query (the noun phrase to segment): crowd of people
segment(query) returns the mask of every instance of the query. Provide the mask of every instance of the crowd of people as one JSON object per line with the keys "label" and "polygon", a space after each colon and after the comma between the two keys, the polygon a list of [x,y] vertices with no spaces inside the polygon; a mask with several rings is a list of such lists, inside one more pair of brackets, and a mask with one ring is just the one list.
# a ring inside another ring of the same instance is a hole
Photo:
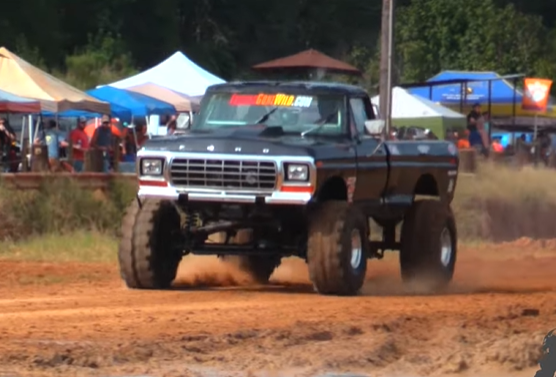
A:
{"label": "crowd of people", "polygon": [[459,149],[464,149],[475,148],[482,156],[489,157],[491,153],[512,155],[519,154],[529,154],[533,159],[538,152],[538,158],[546,164],[548,164],[548,160],[552,150],[552,140],[549,134],[545,130],[540,130],[534,140],[530,143],[527,142],[525,134],[521,134],[515,141],[515,142],[503,147],[500,137],[489,137],[489,128],[493,127],[490,118],[489,113],[482,111],[480,103],[475,103],[467,116],[467,127],[463,133],[456,131],[449,134],[447,139],[454,141],[457,145]]}
{"label": "crowd of people", "polygon": [[[79,118],[76,127],[69,132],[61,131],[57,120],[51,119],[40,125],[32,144],[34,148],[41,148],[46,149],[48,169],[53,172],[83,172],[85,168],[86,154],[90,151],[96,151],[98,157],[102,156],[102,172],[109,172],[114,170],[116,159],[120,162],[133,163],[138,149],[144,144],[148,137],[145,123],[138,123],[131,127],[126,123],[121,123],[107,115],[103,115],[97,127],[94,120],[89,120],[84,117]],[[18,144],[16,134],[6,118],[0,118],[0,146],[2,158],[3,172],[18,172],[26,158],[24,148]]]}

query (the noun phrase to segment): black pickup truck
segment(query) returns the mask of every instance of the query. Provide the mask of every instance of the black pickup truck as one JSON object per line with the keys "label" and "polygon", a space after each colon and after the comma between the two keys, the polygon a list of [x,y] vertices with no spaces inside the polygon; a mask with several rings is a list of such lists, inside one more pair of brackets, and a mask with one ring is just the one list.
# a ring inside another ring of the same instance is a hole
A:
{"label": "black pickup truck", "polygon": [[[171,286],[182,258],[188,254],[215,255],[239,265],[261,283],[267,282],[283,257],[297,256],[305,259],[316,291],[322,294],[356,295],[364,283],[369,258],[381,258],[385,250],[399,250],[403,282],[431,290],[443,288],[451,281],[456,260],[457,240],[456,226],[450,204],[454,196],[459,161],[458,152],[453,143],[436,140],[393,141],[382,136],[384,121],[376,118],[368,95],[362,88],[338,83],[256,81],[227,83],[210,87],[203,98],[200,112],[186,134],[152,139],[138,152],[137,165],[139,188],[137,199],[130,205],[122,224],[119,257],[121,275],[128,287],[140,289],[163,289]],[[379,226],[377,234],[371,234],[371,219]],[[400,235],[396,230],[401,223]]]}

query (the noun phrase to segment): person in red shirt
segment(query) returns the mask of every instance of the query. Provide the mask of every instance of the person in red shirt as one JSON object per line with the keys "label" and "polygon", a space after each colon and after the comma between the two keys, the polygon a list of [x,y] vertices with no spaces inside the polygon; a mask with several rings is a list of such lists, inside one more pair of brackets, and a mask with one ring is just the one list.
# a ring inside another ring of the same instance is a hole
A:
{"label": "person in red shirt", "polygon": [[76,172],[82,172],[84,167],[84,161],[85,153],[89,148],[90,141],[88,136],[85,131],[86,123],[86,117],[80,117],[79,119],[77,128],[71,131],[70,135],[70,139],[72,143],[73,161],[73,167]]}

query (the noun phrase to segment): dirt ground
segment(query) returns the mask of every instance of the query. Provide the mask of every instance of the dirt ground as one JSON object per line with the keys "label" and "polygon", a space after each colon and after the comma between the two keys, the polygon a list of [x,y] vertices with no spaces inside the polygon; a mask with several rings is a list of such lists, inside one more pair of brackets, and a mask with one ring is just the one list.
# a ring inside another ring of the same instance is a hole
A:
{"label": "dirt ground", "polygon": [[296,259],[286,260],[273,276],[273,285],[264,287],[252,286],[248,277],[211,257],[194,257],[183,260],[175,290],[162,292],[131,291],[123,287],[115,266],[106,265],[0,262],[0,376],[122,376],[126,375],[179,376],[316,376],[334,372],[379,376],[534,376],[543,336],[556,325],[556,298],[554,274],[556,263],[556,243],[542,243],[523,240],[513,244],[461,249],[454,283],[450,292],[441,296],[411,296],[401,288],[396,254],[384,260],[369,262],[368,280],[362,296],[351,298],[322,297],[312,292],[304,262]]}

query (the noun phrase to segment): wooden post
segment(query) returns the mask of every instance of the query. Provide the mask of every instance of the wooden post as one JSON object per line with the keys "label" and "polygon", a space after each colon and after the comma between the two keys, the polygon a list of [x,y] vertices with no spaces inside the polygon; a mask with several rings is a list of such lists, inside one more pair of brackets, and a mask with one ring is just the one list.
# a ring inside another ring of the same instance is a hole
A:
{"label": "wooden post", "polygon": [[114,137],[113,140],[113,152],[114,150],[113,157],[113,171],[118,173],[119,169],[119,164],[121,156],[120,142],[121,142],[120,138],[118,137]]}
{"label": "wooden post", "polygon": [[84,172],[103,172],[103,151],[96,149],[90,149],[85,152],[84,161]]}
{"label": "wooden post", "polygon": [[24,172],[28,172],[30,169],[29,162],[29,158],[28,160],[27,156],[29,153],[29,139],[24,137],[23,142],[23,143],[21,147],[21,153],[20,151],[21,157],[21,171]]}
{"label": "wooden post", "polygon": [[32,157],[31,172],[45,172],[49,171],[48,150],[47,146],[41,145],[37,146],[33,146],[32,153]]}

